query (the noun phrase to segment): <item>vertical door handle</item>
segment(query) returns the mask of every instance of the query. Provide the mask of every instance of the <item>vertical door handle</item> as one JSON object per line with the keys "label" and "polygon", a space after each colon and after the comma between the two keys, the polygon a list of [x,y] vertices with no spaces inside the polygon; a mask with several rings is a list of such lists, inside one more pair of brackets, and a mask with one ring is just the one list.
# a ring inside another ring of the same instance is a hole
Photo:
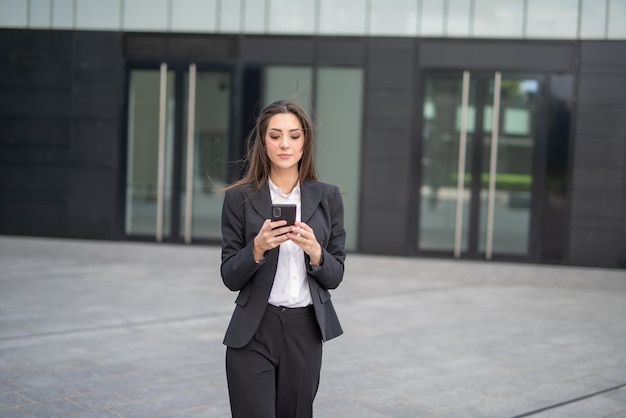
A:
{"label": "vertical door handle", "polygon": [[468,112],[469,90],[470,74],[468,70],[463,72],[462,96],[461,119],[460,133],[459,150],[457,178],[456,205],[455,237],[454,250],[454,257],[459,258],[461,254],[462,240],[463,212],[464,182],[465,166],[467,142],[467,126]]}
{"label": "vertical door handle", "polygon": [[164,202],[165,158],[166,113],[167,85],[167,63],[162,63],[160,67],[160,90],[158,136],[158,162],[157,185],[157,203],[156,226],[156,241],[161,242],[163,235]]}
{"label": "vertical door handle", "polygon": [[490,162],[489,180],[488,203],[486,234],[485,258],[489,261],[492,257],[493,247],[494,218],[495,202],[495,190],[497,167],[498,146],[499,134],[499,120],[501,88],[501,73],[496,71],[494,78],[493,116],[492,125],[491,151]]}
{"label": "vertical door handle", "polygon": [[191,64],[189,68],[189,80],[187,130],[186,176],[185,214],[184,231],[184,240],[186,244],[191,242],[193,206],[193,178],[195,147],[195,116],[196,94],[196,64]]}

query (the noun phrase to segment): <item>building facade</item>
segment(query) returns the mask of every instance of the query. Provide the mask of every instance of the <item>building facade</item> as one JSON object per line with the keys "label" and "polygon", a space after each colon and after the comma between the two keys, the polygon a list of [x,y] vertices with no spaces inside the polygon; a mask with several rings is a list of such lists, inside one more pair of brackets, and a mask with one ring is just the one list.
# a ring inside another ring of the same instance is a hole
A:
{"label": "building facade", "polygon": [[626,0],[0,0],[0,234],[213,244],[220,243],[221,188],[239,176],[248,132],[259,107],[279,98],[291,98],[309,110],[317,126],[316,160],[321,179],[339,185],[344,194],[349,251],[361,253],[513,261],[626,268],[626,25]]}

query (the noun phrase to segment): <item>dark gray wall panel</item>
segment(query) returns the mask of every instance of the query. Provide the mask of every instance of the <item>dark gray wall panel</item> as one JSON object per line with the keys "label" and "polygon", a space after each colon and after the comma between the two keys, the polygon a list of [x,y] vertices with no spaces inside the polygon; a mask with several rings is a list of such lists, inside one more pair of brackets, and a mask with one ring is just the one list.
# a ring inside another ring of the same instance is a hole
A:
{"label": "dark gray wall panel", "polygon": [[415,45],[412,40],[402,39],[368,39],[366,78],[366,97],[363,154],[363,176],[361,180],[361,203],[359,246],[359,251],[388,254],[407,254],[409,191],[413,118]]}
{"label": "dark gray wall panel", "polygon": [[602,76],[596,75],[591,76],[589,75],[581,77],[579,84],[579,99],[581,104],[588,106],[599,105],[609,107],[615,106],[618,107],[624,106],[625,102],[624,94],[618,94],[618,92],[626,92],[626,74],[622,75],[606,75]]}
{"label": "dark gray wall panel", "polygon": [[68,234],[73,237],[92,238],[111,236],[113,232],[114,209],[109,202],[116,200],[116,183],[110,174],[110,170],[95,170],[92,165],[86,168],[76,168],[71,170],[68,188],[70,197],[68,211]]}
{"label": "dark gray wall panel", "polygon": [[314,54],[314,46],[312,38],[292,38],[270,37],[246,37],[241,38],[240,53],[243,60],[247,62],[257,62],[262,63],[269,62],[277,64],[305,64],[310,65],[313,60]]}
{"label": "dark gray wall panel", "polygon": [[317,38],[317,58],[319,65],[340,65],[363,66],[365,58],[365,40],[356,38],[355,39],[347,38],[325,38]]}
{"label": "dark gray wall panel", "polygon": [[572,180],[573,194],[570,211],[571,215],[569,262],[576,264],[616,267],[625,266],[623,244],[626,240],[626,232],[620,226],[626,222],[626,207],[624,203],[626,195],[626,97],[622,92],[626,91],[626,43],[599,42],[580,42],[580,68],[578,93],[575,152],[573,160]]}
{"label": "dark gray wall panel", "polygon": [[69,143],[69,122],[67,118],[57,117],[33,116],[7,116],[0,117],[0,144],[42,145],[49,146],[56,146]]}
{"label": "dark gray wall panel", "polygon": [[122,115],[123,75],[124,65],[121,34],[109,32],[45,31],[9,30],[0,32],[0,57],[15,57],[4,61],[0,75],[5,75],[9,81],[0,84],[0,199],[3,220],[0,224],[0,233],[78,237],[113,238],[115,233],[115,212],[118,205],[118,196],[115,189],[119,176],[120,119]]}
{"label": "dark gray wall panel", "polygon": [[574,187],[572,202],[572,216],[575,221],[594,220],[621,221],[623,213],[622,203],[623,199],[622,194],[610,189],[598,189],[594,187],[584,187]]}
{"label": "dark gray wall panel", "polygon": [[624,253],[621,252],[622,246],[622,235],[619,230],[605,230],[582,228],[574,228],[570,235],[572,242],[570,249],[570,255],[572,259],[576,260],[576,264],[590,266],[621,267],[625,267],[625,262]]}
{"label": "dark gray wall panel", "polygon": [[587,188],[599,191],[603,190],[621,193],[624,188],[623,171],[623,167],[613,168],[614,169],[604,168],[597,168],[603,165],[599,165],[593,168],[589,168],[577,167],[574,171],[574,177],[577,188]]}
{"label": "dark gray wall panel", "polygon": [[485,69],[544,71],[562,71],[569,72],[575,70],[576,56],[575,42],[554,43],[543,42],[539,43],[518,43],[507,41],[432,40],[420,42],[419,62],[421,67],[428,68]]}
{"label": "dark gray wall panel", "polygon": [[15,235],[48,236],[54,236],[61,237],[66,236],[67,230],[67,226],[68,206],[66,200],[60,197],[48,199],[34,196],[5,196],[0,202],[0,230],[2,234]]}
{"label": "dark gray wall panel", "polygon": [[363,212],[360,219],[361,227],[361,234],[365,234],[365,237],[361,236],[358,238],[366,244],[361,251],[368,253],[395,255],[406,253],[406,243],[398,239],[398,237],[405,237],[407,233],[405,223],[401,221],[407,216],[405,210],[395,209],[368,208],[368,210]]}
{"label": "dark gray wall panel", "polygon": [[576,168],[584,168],[589,167],[593,168],[600,167],[604,167],[607,169],[614,169],[622,173],[626,167],[626,142],[622,139],[600,139],[596,138],[591,135],[579,135],[577,145],[577,151],[574,164]]}
{"label": "dark gray wall panel", "polygon": [[118,166],[119,154],[119,125],[117,121],[108,119],[96,120],[80,119],[75,122],[74,127],[74,140],[70,152],[71,159],[74,161],[81,161],[83,166],[88,166],[98,168],[107,167],[110,169],[125,169],[122,167]]}
{"label": "dark gray wall panel", "polygon": [[578,108],[576,127],[578,141],[584,141],[590,137],[595,138],[599,137],[621,139],[626,135],[626,105],[618,107],[606,107],[590,106],[585,103],[581,103]]}

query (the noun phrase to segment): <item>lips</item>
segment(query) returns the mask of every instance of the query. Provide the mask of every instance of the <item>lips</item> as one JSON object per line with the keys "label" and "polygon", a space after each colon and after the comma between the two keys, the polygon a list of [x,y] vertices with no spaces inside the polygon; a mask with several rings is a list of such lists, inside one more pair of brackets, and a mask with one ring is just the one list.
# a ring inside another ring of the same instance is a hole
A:
{"label": "lips", "polygon": [[287,159],[291,157],[291,154],[279,154],[279,156],[278,154],[279,158],[283,159]]}

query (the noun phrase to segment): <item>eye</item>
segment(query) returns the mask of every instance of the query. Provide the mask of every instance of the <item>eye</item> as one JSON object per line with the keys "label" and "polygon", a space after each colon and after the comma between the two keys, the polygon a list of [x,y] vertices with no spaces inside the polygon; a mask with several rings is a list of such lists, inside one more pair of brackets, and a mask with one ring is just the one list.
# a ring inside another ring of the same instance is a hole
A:
{"label": "eye", "polygon": [[295,133],[290,135],[291,139],[299,139],[301,135],[299,133]]}
{"label": "eye", "polygon": [[270,138],[275,140],[280,138],[280,135],[272,134],[268,135],[270,136]]}

